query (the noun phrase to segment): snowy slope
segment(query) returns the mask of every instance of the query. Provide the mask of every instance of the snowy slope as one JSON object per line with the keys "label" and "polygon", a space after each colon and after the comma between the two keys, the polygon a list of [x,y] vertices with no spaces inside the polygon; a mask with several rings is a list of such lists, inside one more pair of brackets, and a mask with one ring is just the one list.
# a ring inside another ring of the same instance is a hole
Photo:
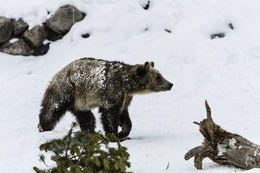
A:
{"label": "snowy slope", "polygon": [[[74,118],[68,113],[52,132],[39,133],[37,128],[40,103],[45,89],[54,74],[71,61],[85,56],[101,58],[109,60],[119,60],[130,64],[143,63],[147,61],[154,61],[157,69],[170,81],[174,83],[173,91],[156,94],[136,96],[133,101],[130,110],[133,126],[130,136],[132,140],[126,141],[122,144],[127,146],[130,153],[132,166],[129,170],[138,173],[160,173],[164,172],[175,173],[193,173],[198,172],[193,165],[193,160],[185,161],[183,157],[186,152],[193,147],[201,144],[202,138],[197,126],[191,124],[195,120],[200,122],[205,116],[204,100],[207,98],[212,109],[213,119],[225,129],[242,135],[254,142],[260,144],[259,126],[260,122],[260,83],[259,79],[260,67],[260,5],[259,0],[192,0],[151,0],[151,8],[145,12],[140,5],[146,0],[36,0],[10,0],[6,1],[0,0],[0,15],[17,18],[22,17],[32,26],[39,24],[48,18],[47,11],[54,11],[60,6],[67,3],[73,4],[88,14],[82,22],[75,24],[69,33],[61,40],[51,44],[51,48],[47,55],[40,57],[16,57],[0,53],[0,165],[2,173],[25,173],[32,172],[32,166],[43,166],[38,160],[38,146],[46,140],[59,137],[65,134]],[[208,173],[223,172],[243,172],[236,168],[217,165],[209,160],[205,160],[202,172]],[[218,32],[226,32],[226,38],[211,40],[209,35]],[[87,39],[83,39],[80,35],[89,31],[92,35]],[[254,169],[249,171],[242,171],[248,173],[257,173],[260,169]],[[227,26],[231,21],[236,29],[232,30]],[[164,32],[168,28],[172,33]],[[97,128],[101,129],[100,121]],[[100,116],[95,111],[97,119]],[[168,163],[170,168],[165,170]]]}

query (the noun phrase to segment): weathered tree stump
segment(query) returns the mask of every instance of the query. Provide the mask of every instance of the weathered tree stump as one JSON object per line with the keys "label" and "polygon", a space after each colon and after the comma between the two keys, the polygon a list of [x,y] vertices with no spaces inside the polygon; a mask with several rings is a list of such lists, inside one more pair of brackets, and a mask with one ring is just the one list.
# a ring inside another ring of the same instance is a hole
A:
{"label": "weathered tree stump", "polygon": [[188,151],[185,156],[185,160],[189,160],[190,158],[194,157],[194,166],[198,169],[202,169],[202,162],[204,158],[208,157],[213,161],[219,164],[226,165],[230,165],[244,169],[260,168],[260,146],[253,143],[240,135],[228,132],[223,129],[218,125],[213,122],[211,115],[211,110],[206,100],[205,103],[207,114],[207,118],[200,122],[201,123],[195,122],[194,123],[200,126],[200,131],[204,137],[204,141],[201,145],[194,148]]}

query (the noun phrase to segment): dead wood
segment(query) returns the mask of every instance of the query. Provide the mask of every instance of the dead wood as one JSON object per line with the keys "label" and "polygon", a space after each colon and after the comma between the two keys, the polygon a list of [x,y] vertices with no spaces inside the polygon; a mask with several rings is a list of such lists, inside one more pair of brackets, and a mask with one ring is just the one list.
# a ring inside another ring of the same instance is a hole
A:
{"label": "dead wood", "polygon": [[195,124],[199,125],[201,134],[205,137],[202,145],[196,147],[188,151],[185,156],[185,160],[189,160],[190,158],[194,157],[194,166],[198,169],[202,169],[202,162],[204,158],[208,157],[213,161],[219,164],[226,165],[230,165],[245,169],[260,168],[260,146],[253,143],[240,135],[228,132],[221,128],[219,125],[215,124],[211,116],[211,110],[206,100],[205,103],[207,115],[207,118],[203,120],[199,123],[194,121]]}

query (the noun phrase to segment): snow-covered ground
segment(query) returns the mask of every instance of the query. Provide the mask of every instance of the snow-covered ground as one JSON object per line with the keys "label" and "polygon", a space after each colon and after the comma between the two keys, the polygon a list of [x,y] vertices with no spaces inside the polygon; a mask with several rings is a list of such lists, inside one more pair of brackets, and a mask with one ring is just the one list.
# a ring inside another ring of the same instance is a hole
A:
{"label": "snow-covered ground", "polygon": [[[63,39],[53,43],[47,55],[40,57],[30,57],[12,56],[0,53],[0,167],[1,173],[25,173],[32,172],[32,166],[43,166],[38,159],[38,146],[49,139],[60,137],[65,134],[74,118],[68,113],[52,132],[39,133],[37,127],[41,99],[46,88],[53,75],[71,61],[85,56],[122,61],[130,64],[143,63],[147,61],[154,61],[157,69],[170,81],[174,83],[174,89],[169,92],[155,94],[136,96],[130,107],[130,113],[133,124],[133,128],[129,137],[133,139],[123,142],[131,155],[130,160],[132,164],[129,170],[138,173],[161,173],[165,172],[174,173],[193,173],[198,172],[193,165],[193,160],[185,161],[184,154],[191,148],[201,144],[203,138],[198,129],[192,122],[202,120],[205,116],[204,100],[207,99],[212,109],[213,119],[225,129],[239,134],[260,145],[260,44],[260,4],[258,0],[151,0],[150,9],[146,11],[141,6],[146,0],[23,0],[0,0],[0,14],[9,17],[23,17],[31,26],[43,23],[49,16],[46,11],[53,11],[63,4],[69,3],[76,6],[87,14],[84,20],[74,25],[70,32]],[[222,172],[243,172],[236,168],[219,166],[206,158],[201,172],[209,173]],[[210,40],[210,34],[218,32],[226,32],[226,38]],[[90,32],[91,36],[87,39],[80,38],[82,33]],[[259,168],[247,171],[242,171],[248,173],[257,173]],[[235,26],[233,31],[227,26],[230,22]],[[102,128],[99,121],[97,131]],[[95,109],[96,118],[100,117]],[[172,30],[169,34],[165,29]],[[169,168],[165,170],[168,164]]]}

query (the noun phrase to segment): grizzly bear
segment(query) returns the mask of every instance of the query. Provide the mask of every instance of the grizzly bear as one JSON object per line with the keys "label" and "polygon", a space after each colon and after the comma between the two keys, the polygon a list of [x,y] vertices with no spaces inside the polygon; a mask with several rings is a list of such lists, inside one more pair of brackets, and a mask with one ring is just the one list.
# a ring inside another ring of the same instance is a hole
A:
{"label": "grizzly bear", "polygon": [[[95,128],[95,118],[91,110],[92,109],[98,107],[101,114],[101,118],[104,130],[107,133],[112,133],[116,135],[120,138],[124,138],[128,136],[131,130],[132,126],[128,111],[128,106],[130,105],[133,95],[147,93],[165,91],[172,89],[173,84],[166,80],[154,67],[154,62],[145,62],[145,64],[130,65],[115,61],[109,61],[91,58],[83,58],[73,62],[65,67],[59,72],[54,77],[47,88],[42,101],[39,117],[39,123],[38,127],[40,132],[52,130],[67,110],[68,111],[75,115],[77,121],[82,131],[89,133],[93,133]],[[121,133],[118,133],[118,126],[122,127]]]}

